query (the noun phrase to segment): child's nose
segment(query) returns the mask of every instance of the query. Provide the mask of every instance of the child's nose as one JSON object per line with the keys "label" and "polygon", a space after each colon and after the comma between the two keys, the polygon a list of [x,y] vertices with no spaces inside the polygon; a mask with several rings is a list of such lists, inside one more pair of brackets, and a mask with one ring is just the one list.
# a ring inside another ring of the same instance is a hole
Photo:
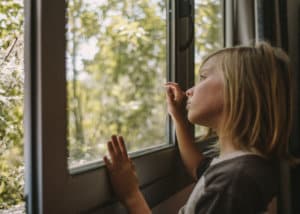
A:
{"label": "child's nose", "polygon": [[187,97],[189,97],[193,95],[193,88],[188,89],[186,92],[185,92]]}

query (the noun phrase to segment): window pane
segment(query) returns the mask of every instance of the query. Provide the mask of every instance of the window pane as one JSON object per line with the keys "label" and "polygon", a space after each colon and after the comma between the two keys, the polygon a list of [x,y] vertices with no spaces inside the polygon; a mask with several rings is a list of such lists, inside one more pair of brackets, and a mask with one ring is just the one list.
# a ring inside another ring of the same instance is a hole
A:
{"label": "window pane", "polygon": [[23,4],[23,0],[6,0],[0,2],[0,213],[25,213],[24,200],[24,170],[23,147],[23,100],[24,96],[23,87],[24,79],[23,52],[24,48],[23,33],[23,23],[24,19]]}
{"label": "window pane", "polygon": [[[223,47],[223,30],[222,32],[223,26],[222,27],[223,19],[223,12],[222,14],[223,9],[222,0],[195,0],[195,82],[197,83],[199,80],[199,68],[201,64],[203,59],[209,54],[218,49]],[[207,131],[207,127],[195,126],[195,136],[201,136],[205,135]]]}
{"label": "window pane", "polygon": [[68,4],[67,41],[67,64],[68,122],[69,166],[72,167],[84,164],[88,162],[101,159],[106,152],[106,143],[110,138],[112,134],[120,134],[124,136],[128,150],[131,152],[166,143],[166,125],[167,115],[163,85],[166,81],[166,5],[164,1],[152,0],[128,0],[124,1],[114,0],[70,0]]}

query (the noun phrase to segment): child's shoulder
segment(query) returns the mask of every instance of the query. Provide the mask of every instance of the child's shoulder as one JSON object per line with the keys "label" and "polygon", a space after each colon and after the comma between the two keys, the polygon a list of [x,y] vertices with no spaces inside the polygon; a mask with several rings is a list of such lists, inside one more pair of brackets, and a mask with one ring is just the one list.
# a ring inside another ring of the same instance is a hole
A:
{"label": "child's shoulder", "polygon": [[226,176],[229,175],[231,179],[235,179],[235,177],[252,177],[259,178],[262,176],[266,177],[270,177],[277,176],[276,167],[274,163],[260,156],[253,154],[246,155],[240,156],[219,162],[215,164],[212,163],[206,171],[204,175],[205,175],[206,179],[222,175]]}
{"label": "child's shoulder", "polygon": [[209,189],[213,188],[213,189],[217,188],[218,189],[231,188],[231,192],[232,191],[238,190],[242,192],[243,188],[247,192],[251,192],[262,193],[266,192],[273,195],[277,192],[278,180],[278,176],[277,172],[276,167],[273,162],[269,161],[261,156],[255,155],[244,155],[238,157],[223,161],[216,164],[210,166],[204,174],[206,183],[206,187]]}
{"label": "child's shoulder", "polygon": [[241,156],[222,161],[212,165],[204,172],[204,191],[202,196],[197,202],[195,213],[206,213],[204,214],[213,213],[259,213],[265,211],[268,204],[277,192],[278,182],[275,168],[271,162],[257,155],[244,155]]}
{"label": "child's shoulder", "polygon": [[198,213],[211,213],[207,210],[214,210],[214,213],[225,213],[222,211],[226,210],[226,213],[257,213],[264,210],[269,202],[277,192],[277,185],[278,187],[276,170],[271,162],[257,155],[245,155],[222,161],[215,164],[211,164],[209,168],[203,173],[205,183],[204,186],[204,193],[197,203],[196,210],[202,210]]}

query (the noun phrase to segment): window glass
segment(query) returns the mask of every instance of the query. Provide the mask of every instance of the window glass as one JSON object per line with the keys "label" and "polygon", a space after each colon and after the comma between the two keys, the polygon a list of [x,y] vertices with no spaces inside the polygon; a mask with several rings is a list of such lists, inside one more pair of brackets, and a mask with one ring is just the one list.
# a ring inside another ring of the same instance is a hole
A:
{"label": "window glass", "polygon": [[163,86],[166,81],[166,25],[166,1],[150,0],[69,0],[67,14],[67,45],[66,60],[67,93],[68,133],[69,167],[75,167],[92,161],[101,160],[106,151],[106,143],[110,138],[112,134],[120,134],[124,136],[128,150],[132,152],[141,150],[166,143],[167,135],[166,130],[167,116],[164,90]]}
{"label": "window glass", "polygon": [[[203,59],[209,54],[223,47],[223,12],[222,14],[223,8],[223,3],[222,5],[223,0],[195,0],[195,61],[195,85],[199,80],[199,69]],[[195,136],[197,137],[206,135],[207,131],[207,128],[202,126],[195,126]]]}
{"label": "window glass", "polygon": [[6,0],[0,2],[0,213],[21,213],[25,212],[24,203],[24,170],[23,147],[23,100],[24,94],[23,89],[24,77],[23,60],[24,62],[23,52],[24,48],[23,33],[23,23],[24,19],[23,4],[23,0]]}

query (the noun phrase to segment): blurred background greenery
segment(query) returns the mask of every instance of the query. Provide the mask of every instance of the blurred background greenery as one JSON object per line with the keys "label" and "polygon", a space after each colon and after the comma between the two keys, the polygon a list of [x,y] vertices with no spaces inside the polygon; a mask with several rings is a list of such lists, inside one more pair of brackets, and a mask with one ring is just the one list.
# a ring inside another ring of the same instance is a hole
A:
{"label": "blurred background greenery", "polygon": [[166,111],[164,90],[163,86],[166,81],[166,45],[167,39],[166,6],[164,1],[150,0],[104,1],[84,0],[69,1],[68,13],[67,36],[68,40],[67,47],[68,111],[69,118],[68,129],[69,153],[69,165],[73,166],[101,158],[106,152],[106,143],[112,134],[122,134],[126,142],[127,149],[132,152],[147,147],[166,143],[166,123],[167,115]]}
{"label": "blurred background greenery", "polygon": [[7,0],[5,1],[0,1],[0,209],[5,209],[11,206],[19,203],[23,201],[24,181],[23,140],[23,84],[24,80],[23,57],[23,23],[24,19],[23,6],[23,2],[16,0]]}
{"label": "blurred background greenery", "polygon": [[[100,1],[90,0],[73,0],[68,3],[67,46],[68,114],[69,166],[77,166],[95,160],[99,160],[106,152],[106,143],[112,134],[123,134],[128,150],[132,152],[167,143],[167,116],[163,86],[166,81],[167,45],[167,27],[166,12],[167,2],[155,0]],[[222,46],[222,21],[220,0],[197,0],[195,4],[195,45],[196,65],[195,73],[198,77],[199,66],[204,56]],[[199,126],[196,130],[197,135],[201,135],[205,130]]]}

